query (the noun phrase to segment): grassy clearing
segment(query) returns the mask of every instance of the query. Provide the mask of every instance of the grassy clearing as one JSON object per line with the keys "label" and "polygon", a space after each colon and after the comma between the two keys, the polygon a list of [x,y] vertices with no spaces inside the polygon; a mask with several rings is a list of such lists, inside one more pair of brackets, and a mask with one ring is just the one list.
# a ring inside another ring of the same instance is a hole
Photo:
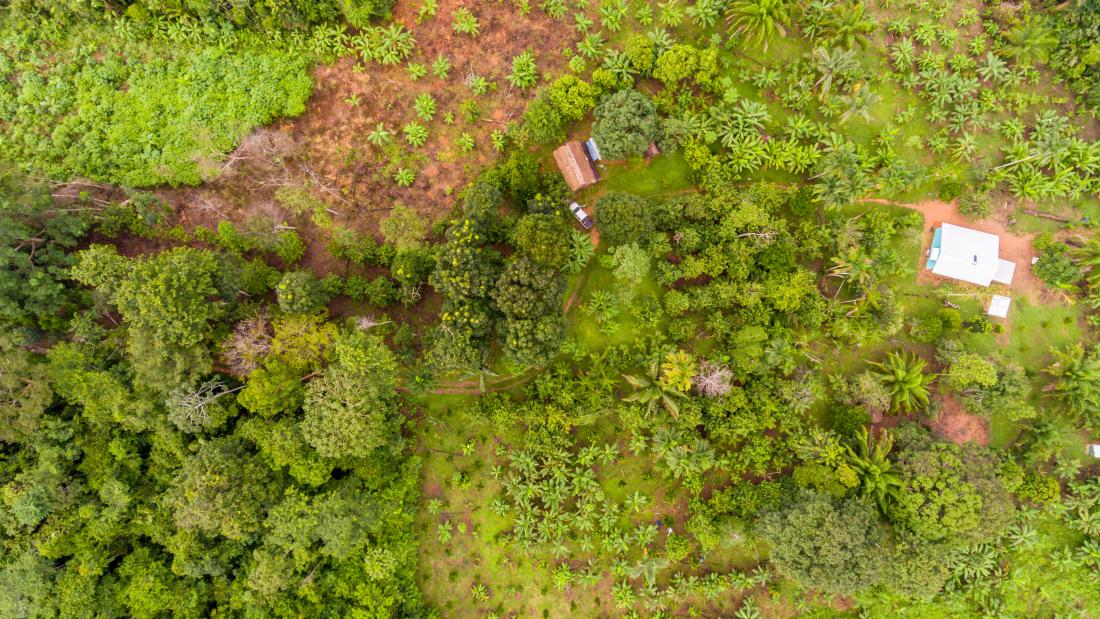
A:
{"label": "grassy clearing", "polygon": [[690,190],[694,187],[687,162],[679,152],[663,154],[648,161],[633,162],[608,166],[604,171],[603,179],[600,184],[605,191],[624,191],[652,198]]}

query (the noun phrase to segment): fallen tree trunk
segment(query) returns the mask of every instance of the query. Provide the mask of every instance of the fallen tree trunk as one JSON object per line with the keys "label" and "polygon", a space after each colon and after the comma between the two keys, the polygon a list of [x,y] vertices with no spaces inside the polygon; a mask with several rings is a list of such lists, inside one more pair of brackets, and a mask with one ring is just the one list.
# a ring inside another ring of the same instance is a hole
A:
{"label": "fallen tree trunk", "polygon": [[1068,223],[1073,221],[1073,219],[1065,218],[1047,213],[1030,209],[1022,209],[1022,212],[1029,215],[1052,220],[1064,223]]}

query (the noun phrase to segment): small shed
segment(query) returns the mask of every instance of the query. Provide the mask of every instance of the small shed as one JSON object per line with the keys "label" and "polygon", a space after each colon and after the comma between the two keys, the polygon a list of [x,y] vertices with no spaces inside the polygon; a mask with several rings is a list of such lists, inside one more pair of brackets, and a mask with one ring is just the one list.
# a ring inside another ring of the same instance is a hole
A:
{"label": "small shed", "polygon": [[596,183],[599,178],[592,161],[589,157],[584,146],[578,141],[570,141],[560,147],[553,152],[554,160],[571,190],[576,191]]}
{"label": "small shed", "polygon": [[993,295],[990,305],[987,311],[989,315],[1001,318],[1007,318],[1008,313],[1011,303],[1011,299],[1012,298],[1000,295]]}
{"label": "small shed", "polygon": [[1095,444],[1091,444],[1087,445],[1086,449],[1086,453],[1090,456],[1100,459],[1100,443]]}

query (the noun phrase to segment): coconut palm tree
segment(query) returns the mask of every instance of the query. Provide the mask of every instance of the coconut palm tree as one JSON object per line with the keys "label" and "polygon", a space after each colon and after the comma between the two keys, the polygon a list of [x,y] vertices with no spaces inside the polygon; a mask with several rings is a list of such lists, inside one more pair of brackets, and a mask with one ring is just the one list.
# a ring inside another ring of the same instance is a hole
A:
{"label": "coconut palm tree", "polygon": [[1060,351],[1052,350],[1055,362],[1044,370],[1056,380],[1047,388],[1069,412],[1093,417],[1100,413],[1100,355],[1088,354],[1079,342]]}
{"label": "coconut palm tree", "polygon": [[889,354],[885,362],[872,362],[871,365],[877,369],[876,374],[890,393],[891,401],[891,411],[911,412],[916,409],[926,407],[929,402],[928,386],[936,376],[922,372],[927,362],[914,354],[895,352]]}
{"label": "coconut palm tree", "polygon": [[736,28],[734,35],[744,33],[758,44],[762,44],[765,52],[769,41],[777,33],[781,36],[786,36],[786,29],[790,24],[791,20],[790,11],[792,4],[791,0],[736,0],[727,10],[730,26]]}

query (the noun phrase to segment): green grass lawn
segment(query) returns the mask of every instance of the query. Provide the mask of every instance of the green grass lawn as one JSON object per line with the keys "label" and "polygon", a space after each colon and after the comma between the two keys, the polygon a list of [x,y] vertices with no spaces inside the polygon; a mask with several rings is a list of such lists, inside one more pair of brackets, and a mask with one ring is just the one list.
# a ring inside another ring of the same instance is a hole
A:
{"label": "green grass lawn", "polygon": [[648,161],[636,161],[623,164],[609,164],[602,172],[603,178],[597,187],[602,191],[622,191],[653,198],[685,191],[693,189],[690,169],[686,161],[680,153],[674,152],[660,155]]}

